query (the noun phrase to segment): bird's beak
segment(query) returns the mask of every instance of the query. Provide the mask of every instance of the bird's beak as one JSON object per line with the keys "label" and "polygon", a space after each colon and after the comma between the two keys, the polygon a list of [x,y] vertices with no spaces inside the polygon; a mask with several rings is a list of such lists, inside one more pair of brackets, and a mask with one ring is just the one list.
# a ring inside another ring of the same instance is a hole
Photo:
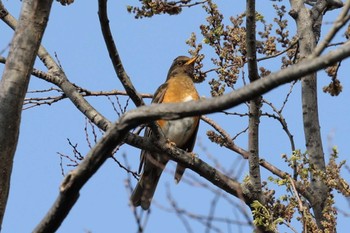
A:
{"label": "bird's beak", "polygon": [[190,60],[185,63],[185,65],[189,65],[193,64],[196,60],[198,56],[196,56],[190,59]]}

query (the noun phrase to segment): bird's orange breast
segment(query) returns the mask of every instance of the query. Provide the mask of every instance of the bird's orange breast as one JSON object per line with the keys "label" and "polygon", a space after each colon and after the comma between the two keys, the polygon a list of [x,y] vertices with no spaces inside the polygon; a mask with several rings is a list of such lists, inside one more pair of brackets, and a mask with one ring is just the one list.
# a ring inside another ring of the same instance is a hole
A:
{"label": "bird's orange breast", "polygon": [[164,96],[162,103],[168,103],[185,102],[191,100],[198,100],[199,96],[197,91],[190,77],[186,76],[184,77],[176,77],[171,79],[167,81],[167,89]]}
{"label": "bird's orange breast", "polygon": [[[172,103],[185,102],[193,100],[198,100],[199,96],[197,91],[190,77],[187,76],[183,77],[175,77],[167,81],[167,89],[165,93],[163,98],[162,103]],[[199,117],[189,117],[177,120],[172,121],[160,120],[157,121],[158,125],[162,128],[167,138],[174,142],[179,146],[189,139],[192,133],[194,132],[199,121]]]}

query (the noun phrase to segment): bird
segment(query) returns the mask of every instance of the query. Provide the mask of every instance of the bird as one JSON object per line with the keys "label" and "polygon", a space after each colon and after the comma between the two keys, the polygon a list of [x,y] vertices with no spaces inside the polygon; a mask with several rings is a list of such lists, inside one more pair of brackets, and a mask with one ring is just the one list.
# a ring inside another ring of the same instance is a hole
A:
{"label": "bird", "polygon": [[[195,78],[194,75],[194,64],[197,57],[190,58],[186,56],[178,56],[173,62],[167,74],[166,82],[157,89],[152,99],[152,103],[174,103],[185,102],[193,100],[199,100],[199,95],[194,85]],[[143,170],[139,180],[130,198],[131,203],[134,207],[141,206],[142,209],[147,210],[149,209],[154,194],[161,175],[169,159],[166,154],[151,153],[145,150],[141,150],[139,173]],[[200,116],[195,116],[174,120],[157,120],[156,123],[168,141],[174,144],[179,148],[191,153],[194,147],[199,126],[199,122]],[[176,169],[174,178],[176,183],[179,183],[184,173],[185,168],[182,164],[178,163]],[[145,137],[156,138],[148,126],[145,131]]]}

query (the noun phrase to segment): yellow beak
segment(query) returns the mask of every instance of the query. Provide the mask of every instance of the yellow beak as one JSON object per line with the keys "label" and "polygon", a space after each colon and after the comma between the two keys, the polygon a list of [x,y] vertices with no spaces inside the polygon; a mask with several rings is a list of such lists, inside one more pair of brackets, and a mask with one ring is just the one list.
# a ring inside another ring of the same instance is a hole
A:
{"label": "yellow beak", "polygon": [[196,61],[197,57],[197,56],[194,57],[190,59],[190,60],[185,63],[185,65],[190,65],[194,63]]}

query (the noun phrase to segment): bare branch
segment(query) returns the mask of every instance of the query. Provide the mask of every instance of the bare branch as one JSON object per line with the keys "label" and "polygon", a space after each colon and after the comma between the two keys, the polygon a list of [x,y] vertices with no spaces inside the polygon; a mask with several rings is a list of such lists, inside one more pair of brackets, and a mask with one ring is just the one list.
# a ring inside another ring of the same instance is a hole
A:
{"label": "bare branch", "polygon": [[302,216],[303,228],[303,232],[309,232],[307,228],[307,224],[306,221],[310,221],[310,219],[306,219],[305,216],[306,206],[305,208],[299,196],[299,194],[297,190],[296,189],[294,181],[290,178],[289,177],[289,181],[291,185],[292,189],[293,192],[296,199],[298,203],[298,207],[299,211],[300,212]]}
{"label": "bare branch", "polygon": [[135,104],[137,106],[145,105],[144,104],[143,100],[138,92],[137,92],[132,83],[123,66],[116,46],[109,26],[109,21],[107,13],[107,0],[99,0],[99,9],[98,13],[101,27],[103,36],[114,68],[118,77],[120,80],[126,91]]}
{"label": "bare branch", "polygon": [[295,151],[295,145],[294,141],[293,136],[289,130],[287,123],[284,117],[283,116],[281,111],[277,110],[275,106],[272,103],[265,99],[261,100],[266,104],[272,108],[273,112],[274,112],[278,115],[277,116],[273,114],[266,113],[262,113],[262,115],[265,115],[269,117],[273,117],[273,118],[278,120],[280,123],[283,129],[287,135],[289,139],[292,151]]}
{"label": "bare branch", "polygon": [[[147,211],[139,210],[138,212],[138,209],[131,205],[130,206],[136,222],[137,228],[137,233],[141,233],[144,232],[144,228],[146,227],[151,211]],[[131,180],[132,180],[131,176],[135,177],[133,174],[129,173],[127,173],[127,178],[125,182],[125,186],[128,192],[128,196],[130,196],[134,188],[131,184],[132,183]],[[125,164],[125,167],[129,170],[131,170],[126,154],[123,154],[122,156],[124,160]]]}
{"label": "bare branch", "polygon": [[[52,208],[47,215],[33,232],[45,232],[49,229],[54,231],[60,224],[63,220],[65,216],[72,207],[74,203],[72,202],[68,202],[67,199],[75,200],[78,198],[80,189],[97,170],[110,155],[114,149],[115,146],[120,144],[128,131],[132,128],[136,126],[134,120],[124,117],[129,114],[127,113],[120,119],[119,123],[114,124],[112,128],[106,132],[104,136],[86,156],[76,169],[69,173],[65,178],[60,189],[60,194]],[[157,145],[157,148],[164,148],[167,153],[173,155],[175,161],[180,161],[186,165],[211,181],[223,189],[239,197],[240,188],[239,184],[209,166],[198,158],[193,158],[185,152],[170,145],[166,144],[167,145]],[[140,122],[142,122],[144,117],[141,117]],[[139,114],[144,114],[141,110]]]}
{"label": "bare branch", "polygon": [[179,208],[177,203],[175,199],[172,196],[170,190],[169,185],[167,185],[167,197],[174,211],[180,220],[183,224],[185,228],[188,233],[192,233],[193,231],[190,225],[188,220],[184,217],[186,217],[186,212],[182,209]]}
{"label": "bare branch", "polygon": [[[244,159],[248,159],[249,155],[249,152],[238,146],[233,143],[230,137],[226,131],[219,126],[213,121],[207,117],[206,116],[202,116],[201,120],[203,120],[215,128],[220,134],[224,139],[225,143],[222,145],[229,149],[241,155]],[[260,158],[259,164],[266,169],[275,175],[283,179],[290,176],[291,175],[279,169],[265,160],[261,159]],[[300,193],[301,191],[305,196],[310,196],[307,192],[309,191],[304,190],[302,186],[298,185],[297,187]]]}
{"label": "bare branch", "polygon": [[[225,223],[228,225],[235,225],[251,227],[253,226],[253,224],[250,220],[248,215],[247,221],[244,221],[236,220],[224,217],[210,216],[205,215],[186,210],[185,208],[181,208],[173,196],[172,196],[170,191],[168,187],[167,188],[167,197],[170,203],[171,207],[166,207],[158,203],[155,203],[155,205],[165,211],[169,212],[173,212],[177,214],[177,215],[185,225],[187,221],[186,217],[190,219],[198,221],[198,222],[207,227],[207,231],[210,230],[217,232],[222,232],[218,227],[214,226],[214,223]],[[223,192],[217,191],[216,193],[215,191],[215,196],[219,196],[224,193]],[[218,199],[216,198],[214,197],[214,199]],[[208,223],[210,224],[208,227]]]}
{"label": "bare branch", "polygon": [[[37,75],[49,82],[54,84],[61,88],[64,93],[81,112],[89,119],[101,129],[105,130],[109,127],[111,123],[101,114],[88,103],[78,91],[76,87],[71,83],[69,81],[65,74],[43,46],[39,46],[38,55],[40,59],[49,70],[48,75],[41,71],[37,71]],[[16,29],[17,21],[13,16],[8,13],[2,20],[9,25],[12,29]]]}

